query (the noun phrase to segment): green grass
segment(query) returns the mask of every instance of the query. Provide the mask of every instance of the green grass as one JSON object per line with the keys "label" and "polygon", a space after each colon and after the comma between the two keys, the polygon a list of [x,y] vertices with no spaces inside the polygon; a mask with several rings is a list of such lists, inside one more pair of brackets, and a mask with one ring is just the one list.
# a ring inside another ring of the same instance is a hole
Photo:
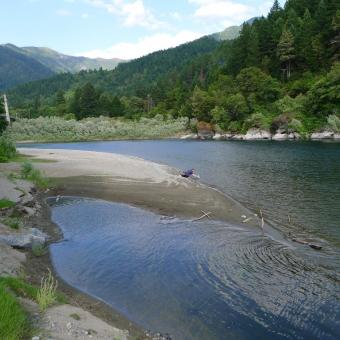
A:
{"label": "green grass", "polygon": [[16,203],[12,201],[5,199],[0,199],[0,209],[3,209],[13,207]]}
{"label": "green grass", "polygon": [[39,305],[41,311],[43,311],[48,307],[52,305],[57,302],[57,296],[56,292],[57,288],[57,282],[53,277],[50,271],[49,272],[47,276],[42,278],[40,287],[37,294],[37,301]]}
{"label": "green grass", "polygon": [[4,219],[3,218],[2,223],[8,226],[13,229],[18,229],[22,227],[24,225],[19,217],[8,217]]}
{"label": "green grass", "polygon": [[28,162],[23,162],[21,168],[21,174],[22,178],[28,180],[32,182],[40,189],[47,189],[51,184],[50,180],[42,175],[42,173],[37,169],[33,167],[32,163]]}
{"label": "green grass", "polygon": [[3,282],[0,282],[0,339],[13,340],[21,339],[22,338],[29,333],[30,328],[28,318],[26,313],[18,302],[13,294],[11,293]]}

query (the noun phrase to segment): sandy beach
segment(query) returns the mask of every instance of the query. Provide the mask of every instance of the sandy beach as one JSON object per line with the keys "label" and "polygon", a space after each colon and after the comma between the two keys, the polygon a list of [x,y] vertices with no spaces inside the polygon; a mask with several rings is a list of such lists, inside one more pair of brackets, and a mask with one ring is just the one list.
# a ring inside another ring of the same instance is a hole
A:
{"label": "sandy beach", "polygon": [[97,198],[117,202],[121,202],[144,208],[163,215],[194,219],[202,216],[202,211],[209,212],[211,218],[229,223],[246,225],[259,228],[259,222],[256,217],[234,200],[218,191],[199,182],[181,177],[176,169],[163,165],[147,161],[139,158],[109,153],[67,150],[19,148],[19,152],[25,155],[29,155],[41,159],[45,159],[52,162],[34,163],[46,176],[54,179],[58,186],[59,194]]}

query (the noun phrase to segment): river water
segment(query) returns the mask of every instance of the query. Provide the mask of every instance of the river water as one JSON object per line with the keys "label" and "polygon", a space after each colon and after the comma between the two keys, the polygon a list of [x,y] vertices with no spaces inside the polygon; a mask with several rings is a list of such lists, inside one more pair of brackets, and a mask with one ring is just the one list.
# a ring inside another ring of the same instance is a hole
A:
{"label": "river water", "polygon": [[339,285],[340,253],[340,145],[335,143],[301,142],[204,142],[178,141],[125,141],[30,145],[34,147],[76,149],[119,153],[136,156],[184,169],[196,168],[203,182],[220,189],[256,213],[261,208],[266,219],[282,234],[284,239],[300,238],[324,246],[320,252],[306,246],[289,242],[283,243],[254,231],[216,222],[193,223],[179,220],[165,220],[155,214],[125,205],[96,200],[65,198],[53,205],[53,219],[62,229],[67,241],[51,246],[53,261],[57,271],[70,284],[102,299],[145,328],[171,334],[174,339],[335,339],[340,337],[340,294]]}

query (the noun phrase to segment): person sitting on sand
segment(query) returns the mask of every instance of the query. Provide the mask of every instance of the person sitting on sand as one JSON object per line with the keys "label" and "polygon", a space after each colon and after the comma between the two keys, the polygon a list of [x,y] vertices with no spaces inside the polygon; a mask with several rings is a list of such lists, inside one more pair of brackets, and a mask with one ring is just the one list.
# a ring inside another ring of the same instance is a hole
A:
{"label": "person sitting on sand", "polygon": [[188,169],[190,170],[183,171],[181,174],[182,177],[188,178],[192,176],[194,176],[195,169]]}

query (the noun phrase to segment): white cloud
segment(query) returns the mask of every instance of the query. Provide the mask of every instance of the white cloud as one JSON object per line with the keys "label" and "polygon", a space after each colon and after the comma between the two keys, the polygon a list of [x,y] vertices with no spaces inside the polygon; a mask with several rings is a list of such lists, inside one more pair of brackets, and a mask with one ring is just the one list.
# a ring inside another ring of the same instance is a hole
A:
{"label": "white cloud", "polygon": [[56,14],[60,16],[70,16],[73,14],[69,11],[64,9],[60,9],[56,11]]}
{"label": "white cloud", "polygon": [[248,19],[255,13],[252,8],[246,5],[237,2],[226,0],[189,0],[189,2],[199,7],[194,11],[194,17],[204,20],[209,21],[219,20],[227,22],[232,25],[239,24]]}
{"label": "white cloud", "polygon": [[110,58],[133,59],[140,57],[159,50],[175,47],[179,45],[199,38],[202,35],[196,32],[183,30],[173,35],[166,33],[159,33],[152,35],[144,37],[133,43],[125,42],[118,43],[106,49],[100,50],[99,49],[85,52],[78,54],[91,58],[95,58],[99,57],[104,58]]}
{"label": "white cloud", "polygon": [[82,19],[87,19],[89,16],[89,14],[87,13],[82,13],[81,16]]}
{"label": "white cloud", "polygon": [[104,9],[111,14],[116,15],[122,18],[123,25],[131,27],[139,26],[146,27],[152,29],[157,29],[165,24],[158,20],[157,20],[151,11],[145,7],[143,0],[135,0],[131,1],[121,0],[87,0],[87,4],[88,3],[93,6]]}

